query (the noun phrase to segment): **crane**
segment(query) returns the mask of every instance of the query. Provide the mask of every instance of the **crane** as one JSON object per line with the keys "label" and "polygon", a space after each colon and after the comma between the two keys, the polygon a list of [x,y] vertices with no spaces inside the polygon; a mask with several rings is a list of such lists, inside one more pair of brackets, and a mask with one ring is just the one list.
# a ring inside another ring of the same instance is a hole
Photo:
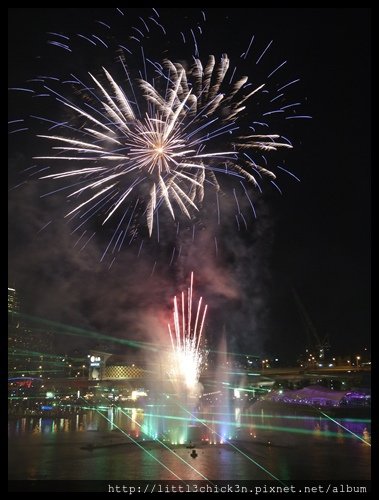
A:
{"label": "crane", "polygon": [[306,328],[308,344],[308,349],[315,349],[318,354],[318,360],[320,361],[324,359],[326,350],[330,347],[329,340],[327,335],[321,338],[318,334],[316,329],[309,316],[298,294],[294,288],[291,288],[298,308]]}

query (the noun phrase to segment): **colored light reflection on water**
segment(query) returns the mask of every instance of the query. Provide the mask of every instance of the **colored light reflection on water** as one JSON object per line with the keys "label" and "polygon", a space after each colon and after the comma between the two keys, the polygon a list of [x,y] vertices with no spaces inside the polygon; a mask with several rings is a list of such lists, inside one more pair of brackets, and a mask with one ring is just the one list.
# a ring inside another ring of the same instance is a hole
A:
{"label": "colored light reflection on water", "polygon": [[144,408],[110,408],[99,410],[88,410],[84,413],[75,415],[69,418],[23,418],[9,421],[9,435],[21,435],[27,433],[40,434],[38,433],[50,434],[66,432],[98,431],[121,435],[121,430],[135,439],[160,440],[177,446],[191,442],[204,442],[212,444],[223,443],[232,440],[261,440],[273,433],[281,433],[281,440],[286,441],[294,439],[298,435],[309,435],[315,438],[342,440],[358,438],[369,445],[371,438],[371,419],[331,418],[325,413],[315,416],[290,415],[270,412],[253,406],[246,410],[236,405],[231,412],[228,407],[216,406],[200,406],[191,412],[171,404],[148,405]]}
{"label": "colored light reflection on water", "polygon": [[[255,404],[247,408],[236,404],[230,408],[220,405],[205,405],[181,412],[171,404],[147,405],[143,408],[121,408],[91,409],[69,418],[38,418],[34,417],[10,420],[8,427],[9,451],[9,471],[11,479],[92,479],[95,473],[97,479],[174,479],[162,464],[166,465],[178,475],[187,479],[197,479],[201,477],[191,466],[207,477],[229,479],[269,479],[271,474],[282,479],[370,479],[370,445],[371,421],[367,419],[330,419],[319,414],[310,416],[269,411]],[[198,452],[196,460],[190,456],[194,446]],[[221,434],[227,427],[230,433]]]}

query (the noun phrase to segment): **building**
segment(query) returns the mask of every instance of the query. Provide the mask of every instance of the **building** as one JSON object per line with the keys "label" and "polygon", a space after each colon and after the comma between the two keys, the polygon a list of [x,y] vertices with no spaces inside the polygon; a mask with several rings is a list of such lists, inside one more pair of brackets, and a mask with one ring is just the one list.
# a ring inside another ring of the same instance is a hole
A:
{"label": "building", "polygon": [[28,376],[37,376],[42,378],[44,373],[49,369],[46,365],[53,352],[53,334],[35,320],[22,313],[22,303],[16,289],[12,287],[8,287],[8,367],[9,377]]}
{"label": "building", "polygon": [[135,363],[136,359],[133,358],[133,362],[128,362],[125,356],[108,353],[95,350],[91,350],[88,356],[89,364],[89,381],[126,381],[130,380],[141,379],[145,377],[146,371]]}
{"label": "building", "polygon": [[12,316],[14,312],[15,313],[19,312],[19,299],[17,294],[15,288],[12,288],[8,287],[8,311]]}

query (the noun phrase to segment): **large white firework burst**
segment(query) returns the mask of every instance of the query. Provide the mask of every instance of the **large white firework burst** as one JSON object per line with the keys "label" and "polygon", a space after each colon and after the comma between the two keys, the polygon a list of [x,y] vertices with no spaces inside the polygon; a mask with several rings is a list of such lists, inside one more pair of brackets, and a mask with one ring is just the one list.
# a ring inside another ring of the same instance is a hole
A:
{"label": "large white firework burst", "polygon": [[[252,88],[246,75],[229,85],[225,80],[230,63],[228,56],[224,54],[218,60],[211,54],[204,66],[198,57],[188,69],[181,63],[164,60],[162,64],[152,63],[159,76],[151,83],[144,78],[132,79],[125,68],[127,84],[119,83],[105,67],[99,76],[90,75],[94,88],[80,82],[73,82],[83,95],[90,96],[97,108],[77,104],[60,94],[54,93],[58,100],[72,112],[80,124],[75,126],[81,138],[74,137],[71,131],[56,135],[39,135],[53,142],[54,155],[36,157],[41,160],[61,162],[65,167],[63,171],[41,177],[54,179],[79,178],[81,187],[72,191],[68,197],[76,201],[75,206],[66,216],[88,209],[104,200],[102,224],[106,223],[116,211],[127,208],[144,215],[150,237],[153,231],[154,214],[164,205],[174,221],[180,213],[191,219],[203,201],[205,184],[220,190],[219,176],[225,174],[259,187],[257,178],[266,175],[274,180],[275,174],[258,163],[250,152],[255,150],[268,151],[292,147],[290,143],[281,139],[279,134],[254,134],[242,119],[247,105],[254,106],[254,99],[264,87],[264,83]],[[67,163],[74,164],[74,169],[67,169]]]}

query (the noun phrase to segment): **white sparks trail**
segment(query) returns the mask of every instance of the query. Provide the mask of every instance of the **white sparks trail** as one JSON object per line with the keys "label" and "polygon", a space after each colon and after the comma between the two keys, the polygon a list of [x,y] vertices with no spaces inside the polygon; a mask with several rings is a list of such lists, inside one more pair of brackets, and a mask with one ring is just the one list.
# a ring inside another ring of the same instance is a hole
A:
{"label": "white sparks trail", "polygon": [[[65,214],[68,223],[75,218],[75,232],[88,222],[90,231],[100,229],[110,240],[108,247],[110,254],[120,251],[124,241],[140,254],[139,246],[142,240],[147,246],[170,245],[171,264],[181,256],[180,244],[173,252],[170,239],[181,231],[191,230],[195,241],[195,225],[217,216],[216,224],[221,226],[221,213],[228,214],[228,201],[236,196],[241,202],[237,217],[238,228],[246,227],[245,217],[256,216],[254,190],[259,197],[265,177],[270,188],[280,189],[275,182],[277,173],[299,178],[287,168],[284,154],[281,162],[275,156],[278,150],[285,152],[292,147],[291,141],[281,134],[279,127],[296,127],[296,121],[312,118],[300,106],[306,102],[294,96],[299,79],[288,73],[285,59],[269,65],[269,58],[275,45],[272,40],[262,44],[252,32],[245,41],[238,66],[226,53],[212,51],[200,56],[200,49],[209,50],[205,24],[209,22],[205,12],[201,10],[195,24],[191,21],[169,39],[163,18],[156,9],[149,9],[148,14],[132,15],[134,11],[117,8],[115,24],[96,19],[92,31],[80,33],[76,30],[65,35],[54,31],[48,33],[49,52],[58,53],[53,76],[48,73],[36,74],[23,85],[11,86],[11,90],[32,98],[39,107],[26,118],[14,117],[9,121],[11,135],[32,130],[43,144],[34,157],[38,162],[38,168],[28,175],[42,178],[50,185],[42,197],[63,191],[68,194]],[[183,52],[173,59],[171,55],[176,42]],[[250,77],[241,71],[251,67],[250,61],[257,70]],[[47,112],[56,115],[43,117],[41,110],[48,102]],[[270,152],[272,168],[264,155]],[[125,42],[125,26],[131,31]],[[120,24],[123,30],[122,38],[118,39]],[[38,122],[38,129],[28,122]],[[77,60],[85,62],[81,68]],[[219,247],[215,239],[216,255]]]}
{"label": "white sparks trail", "polygon": [[[126,203],[133,202],[134,196],[138,196],[139,204],[138,215],[144,214],[149,236],[153,233],[154,217],[161,206],[165,206],[173,221],[179,212],[191,220],[193,211],[198,211],[204,196],[205,182],[214,186],[217,192],[220,188],[215,172],[222,172],[226,175],[234,175],[256,186],[255,171],[275,179],[274,173],[250,161],[244,152],[248,150],[275,151],[279,148],[291,148],[290,144],[281,141],[279,134],[261,134],[251,135],[250,129],[244,134],[236,124],[248,101],[264,87],[264,83],[257,86],[249,93],[243,92],[248,78],[244,77],[228,87],[224,80],[229,67],[229,57],[224,53],[217,64],[215,56],[210,56],[203,70],[202,62],[196,58],[191,68],[186,70],[183,65],[166,59],[162,65],[152,63],[159,75],[151,84],[146,78],[132,80],[126,69],[130,89],[123,89],[104,67],[103,82],[88,73],[96,87],[88,88],[76,78],[75,83],[83,85],[82,92],[89,92],[97,101],[97,109],[91,106],[83,99],[82,105],[77,105],[57,92],[53,92],[53,97],[70,109],[81,124],[77,129],[80,134],[79,139],[66,135],[37,135],[53,142],[52,155],[35,157],[40,160],[57,160],[76,163],[77,168],[48,175],[41,178],[59,179],[76,176],[84,180],[84,186],[68,196],[88,197],[71,210],[67,216],[77,211],[114,187],[119,194],[117,201],[109,200],[108,208],[102,222],[106,222]],[[221,150],[217,139],[221,135],[228,147]],[[133,99],[128,98],[131,90]],[[94,167],[87,166],[92,162]]]}
{"label": "white sparks trail", "polygon": [[205,355],[201,347],[202,335],[207,309],[207,305],[203,305],[203,300],[201,296],[196,307],[196,316],[193,312],[193,271],[191,277],[190,286],[187,291],[187,301],[184,292],[182,293],[179,307],[177,296],[174,297],[174,304],[172,325],[168,324],[168,329],[172,346],[171,367],[169,374],[170,378],[176,383],[182,384],[190,391],[195,390],[198,383]]}

